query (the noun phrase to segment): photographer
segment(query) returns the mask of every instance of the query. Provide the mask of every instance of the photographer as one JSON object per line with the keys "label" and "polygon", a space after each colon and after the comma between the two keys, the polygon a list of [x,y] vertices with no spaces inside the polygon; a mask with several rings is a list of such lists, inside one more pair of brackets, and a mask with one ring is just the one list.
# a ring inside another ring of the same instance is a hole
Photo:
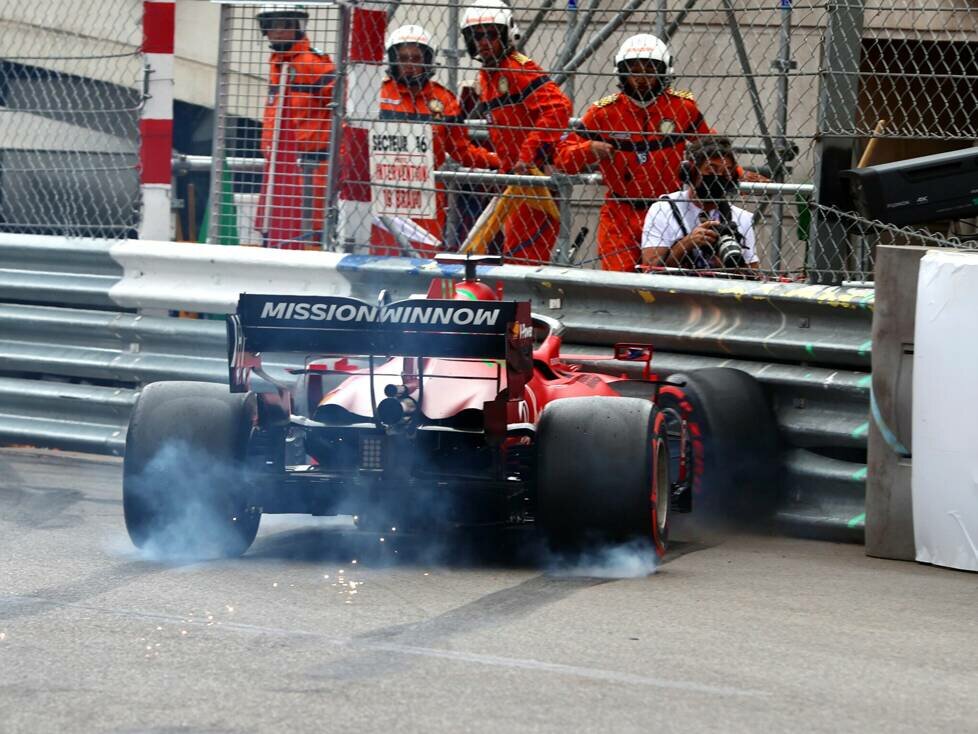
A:
{"label": "photographer", "polygon": [[646,213],[642,236],[642,264],[647,267],[670,267],[697,270],[719,270],[754,275],[759,268],[752,214],[729,203],[728,198],[736,193],[739,178],[730,140],[726,137],[706,136],[688,144],[678,177],[687,187],[659,198]]}

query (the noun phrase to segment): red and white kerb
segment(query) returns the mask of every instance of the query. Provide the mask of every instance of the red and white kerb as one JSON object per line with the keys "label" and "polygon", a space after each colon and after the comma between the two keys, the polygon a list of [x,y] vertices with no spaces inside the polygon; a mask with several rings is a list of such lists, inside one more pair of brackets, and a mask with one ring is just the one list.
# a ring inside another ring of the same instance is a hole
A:
{"label": "red and white kerb", "polygon": [[140,239],[169,240],[171,232],[171,202],[174,74],[175,0],[143,0],[143,59],[149,70],[148,95],[143,107],[140,123],[141,144],[140,157],[142,200],[142,217],[139,231]]}
{"label": "red and white kerb", "polygon": [[339,234],[341,240],[364,244],[369,242],[372,222],[369,153],[369,121],[379,116],[379,99],[385,71],[385,39],[387,20],[387,3],[367,1],[353,8],[349,46],[349,64],[346,113],[351,122],[344,130],[343,182],[339,197]]}

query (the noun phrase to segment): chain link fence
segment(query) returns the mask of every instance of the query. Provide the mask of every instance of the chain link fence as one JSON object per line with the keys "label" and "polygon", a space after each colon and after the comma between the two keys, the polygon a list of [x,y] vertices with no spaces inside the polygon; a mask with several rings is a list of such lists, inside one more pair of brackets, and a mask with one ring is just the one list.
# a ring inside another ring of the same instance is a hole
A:
{"label": "chain link fence", "polygon": [[319,249],[328,244],[322,238],[325,197],[325,156],[331,127],[325,113],[332,101],[330,94],[335,70],[332,61],[339,43],[337,7],[310,7],[301,22],[304,38],[300,44],[288,44],[290,53],[272,52],[257,18],[263,7],[261,3],[226,5],[221,16],[216,121],[213,167],[209,241],[222,244],[266,245],[294,249]]}
{"label": "chain link fence", "polygon": [[[822,72],[837,91],[835,114],[821,114],[818,132],[826,139],[855,140],[852,167],[872,166],[973,148],[978,135],[973,111],[978,90],[978,11],[973,4],[956,0],[899,0],[885,3],[850,0],[840,6],[841,12],[857,19],[858,35],[848,41],[838,55],[838,65]],[[844,245],[826,253],[825,262],[850,277],[871,280],[875,248],[879,243],[974,248],[978,226],[972,217],[898,226],[855,213],[852,207],[826,197],[812,208],[837,225],[833,228]],[[943,197],[954,184],[937,179],[932,194]]]}
{"label": "chain link fence", "polygon": [[[434,48],[433,88],[385,81],[371,115],[345,114],[343,125],[370,127],[371,150],[350,150],[328,161],[329,137],[340,129],[337,118],[330,123],[332,68],[345,37],[337,6],[305,4],[306,57],[273,56],[258,20],[258,3],[223,6],[210,241],[424,257],[439,251],[503,251],[510,262],[555,262],[582,267],[632,270],[641,260],[642,233],[649,208],[669,192],[684,206],[689,194],[677,171],[684,146],[712,133],[731,138],[743,175],[730,203],[750,213],[750,239],[761,275],[824,282],[872,280],[874,246],[881,242],[959,243],[975,230],[970,221],[938,222],[906,229],[868,220],[852,210],[840,170],[973,146],[978,11],[958,1],[863,4],[860,0],[764,3],[727,0],[561,0],[511,4],[520,56],[484,66],[468,54],[461,34],[467,2],[436,0],[391,4],[387,33],[421,25],[429,38],[413,39]],[[650,32],[667,41],[673,58],[671,89],[648,107],[621,97],[615,55],[629,37]],[[370,207],[346,214],[330,197],[358,187],[369,189]],[[698,263],[647,258],[652,267],[701,265],[683,272],[724,271],[723,263],[701,257]],[[543,76],[555,82],[520,95],[523,86]],[[340,170],[337,191],[328,191],[330,165]],[[344,227],[343,216],[370,218]]]}
{"label": "chain link fence", "polygon": [[140,54],[142,34],[142,3],[135,0],[77,0],[68,3],[55,0],[0,0],[0,230],[88,237],[135,237],[140,205],[138,116],[142,98],[143,67]]}

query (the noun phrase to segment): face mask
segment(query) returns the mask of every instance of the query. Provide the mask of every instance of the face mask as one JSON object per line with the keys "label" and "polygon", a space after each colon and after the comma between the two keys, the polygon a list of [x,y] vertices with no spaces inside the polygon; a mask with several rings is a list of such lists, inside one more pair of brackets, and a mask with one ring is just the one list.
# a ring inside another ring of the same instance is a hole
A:
{"label": "face mask", "polygon": [[695,189],[697,197],[701,200],[723,200],[731,193],[736,190],[736,184],[733,179],[724,175],[706,174],[701,176],[701,180]]}

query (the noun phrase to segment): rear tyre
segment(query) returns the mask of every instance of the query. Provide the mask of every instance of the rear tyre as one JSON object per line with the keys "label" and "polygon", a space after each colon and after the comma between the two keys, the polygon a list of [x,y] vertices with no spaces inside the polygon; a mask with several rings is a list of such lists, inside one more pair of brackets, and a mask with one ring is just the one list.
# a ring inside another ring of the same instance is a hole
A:
{"label": "rear tyre", "polygon": [[740,524],[763,521],[772,514],[777,499],[779,475],[777,426],[771,408],[760,384],[750,374],[731,368],[709,368],[672,376],[659,390],[658,406],[670,416],[678,415],[686,424],[689,443],[685,448],[687,463],[691,464],[692,516],[698,526],[715,527],[729,525],[733,520]]}
{"label": "rear tyre", "polygon": [[247,550],[257,534],[261,513],[253,504],[245,458],[257,411],[254,396],[229,393],[226,386],[209,383],[183,382],[157,382],[144,387],[132,412],[126,443],[123,480],[123,506],[127,530],[134,544],[162,555],[199,558],[239,556]]}
{"label": "rear tyre", "polygon": [[650,401],[633,398],[586,397],[562,399],[549,404],[541,415],[538,431],[537,519],[551,546],[557,549],[576,549],[593,542],[625,542],[635,540],[649,542],[660,556],[665,554],[669,530],[670,461],[664,420]]}

